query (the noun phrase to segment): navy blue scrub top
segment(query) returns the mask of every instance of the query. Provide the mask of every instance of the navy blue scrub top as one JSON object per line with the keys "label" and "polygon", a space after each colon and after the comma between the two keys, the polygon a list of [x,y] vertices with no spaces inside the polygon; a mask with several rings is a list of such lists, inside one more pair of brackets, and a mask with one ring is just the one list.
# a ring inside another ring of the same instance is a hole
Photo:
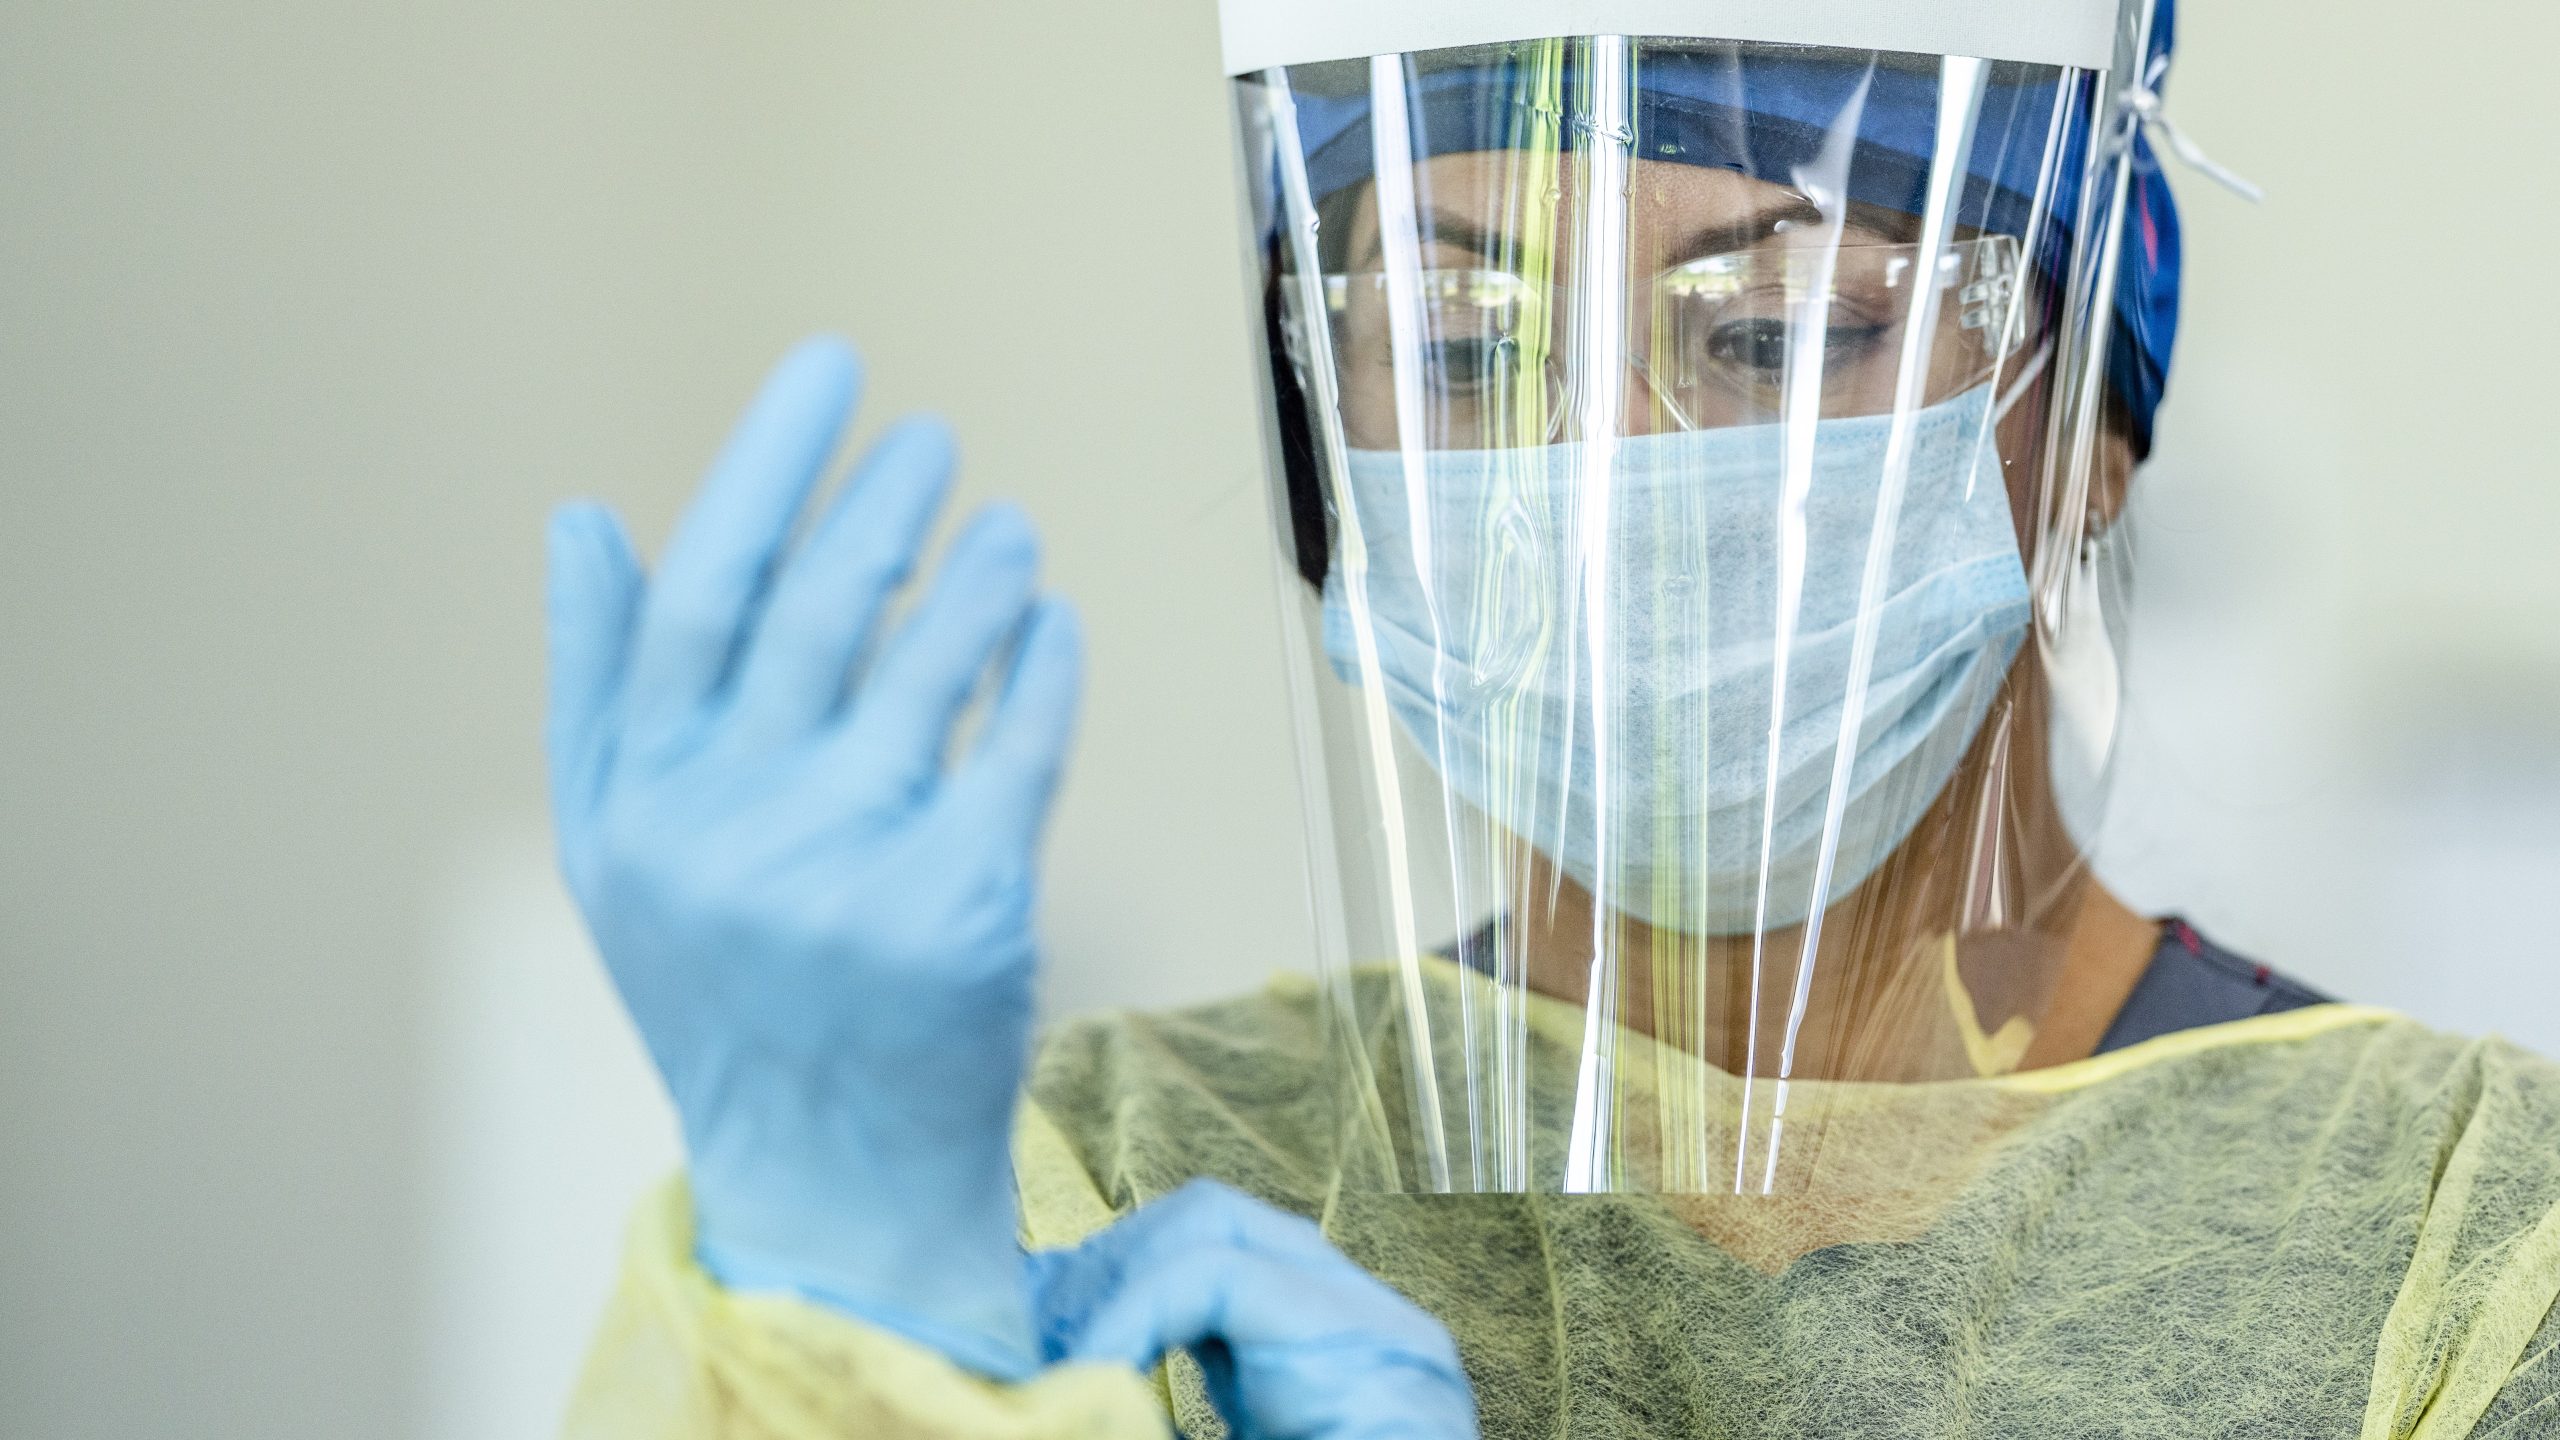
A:
{"label": "navy blue scrub top", "polygon": [[2164,1034],[2325,1003],[2331,999],[2299,982],[2217,947],[2183,919],[2172,917],[2162,923],[2162,941],[2148,967],[2099,1044],[2097,1054],[2118,1050]]}

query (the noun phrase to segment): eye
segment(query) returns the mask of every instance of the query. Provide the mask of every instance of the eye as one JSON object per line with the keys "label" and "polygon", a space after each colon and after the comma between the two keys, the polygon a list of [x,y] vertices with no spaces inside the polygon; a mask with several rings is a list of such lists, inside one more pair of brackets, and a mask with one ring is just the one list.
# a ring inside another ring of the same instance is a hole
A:
{"label": "eye", "polygon": [[1787,327],[1784,321],[1773,318],[1748,318],[1717,325],[1710,333],[1706,342],[1709,361],[1719,367],[1763,372],[1773,377],[1784,370],[1787,357]]}
{"label": "eye", "polygon": [[[1754,379],[1774,379],[1786,370],[1790,325],[1774,316],[1735,319],[1713,327],[1706,340],[1707,357],[1714,367],[1749,373]],[[1853,363],[1873,350],[1887,328],[1871,324],[1840,324],[1827,327],[1824,339],[1825,369]]]}

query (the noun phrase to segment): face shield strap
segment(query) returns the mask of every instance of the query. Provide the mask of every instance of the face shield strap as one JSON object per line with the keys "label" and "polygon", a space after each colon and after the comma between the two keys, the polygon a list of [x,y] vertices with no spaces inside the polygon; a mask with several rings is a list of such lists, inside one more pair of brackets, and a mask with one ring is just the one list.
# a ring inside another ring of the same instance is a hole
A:
{"label": "face shield strap", "polygon": [[2170,65],[2170,56],[2163,52],[2151,58],[2139,83],[2126,88],[2122,96],[2128,131],[2138,130],[2201,175],[2253,204],[2264,201],[2265,190],[2211,157],[2168,118],[2160,88]]}

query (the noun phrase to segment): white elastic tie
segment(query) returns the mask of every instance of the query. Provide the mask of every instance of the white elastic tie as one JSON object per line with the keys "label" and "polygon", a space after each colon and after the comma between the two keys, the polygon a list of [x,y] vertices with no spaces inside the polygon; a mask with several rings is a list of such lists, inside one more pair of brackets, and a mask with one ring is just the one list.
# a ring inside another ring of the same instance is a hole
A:
{"label": "white elastic tie", "polygon": [[2170,58],[2164,54],[2152,58],[2139,84],[2129,88],[2124,98],[2133,122],[2190,168],[2252,203],[2262,202],[2266,195],[2262,188],[2211,158],[2168,118],[2158,86],[2165,77]]}

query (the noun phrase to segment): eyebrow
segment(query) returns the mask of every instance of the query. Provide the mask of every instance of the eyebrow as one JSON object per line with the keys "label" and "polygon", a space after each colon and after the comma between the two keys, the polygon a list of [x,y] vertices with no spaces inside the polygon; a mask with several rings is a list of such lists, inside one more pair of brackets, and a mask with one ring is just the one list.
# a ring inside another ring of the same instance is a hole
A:
{"label": "eyebrow", "polygon": [[1698,225],[1666,249],[1669,264],[1681,264],[1708,256],[1746,248],[1777,234],[1782,227],[1793,224],[1824,225],[1827,221],[1822,211],[1810,198],[1790,192],[1741,215],[1723,217]]}
{"label": "eyebrow", "polygon": [[[1434,207],[1422,213],[1421,218],[1427,243],[1452,245],[1488,259],[1495,255],[1497,231],[1479,224],[1454,211]],[[1381,256],[1384,234],[1383,224],[1373,225],[1365,250],[1355,263],[1355,267],[1364,267]]]}
{"label": "eyebrow", "polygon": [[[1672,265],[1748,247],[1776,233],[1782,226],[1797,223],[1824,224],[1824,214],[1809,198],[1791,193],[1739,216],[1723,216],[1698,224],[1668,248]],[[1453,211],[1434,206],[1421,215],[1426,243],[1451,245],[1489,260],[1496,257],[1499,232]],[[1374,228],[1361,255],[1353,263],[1354,268],[1366,267],[1383,253],[1383,226]]]}

